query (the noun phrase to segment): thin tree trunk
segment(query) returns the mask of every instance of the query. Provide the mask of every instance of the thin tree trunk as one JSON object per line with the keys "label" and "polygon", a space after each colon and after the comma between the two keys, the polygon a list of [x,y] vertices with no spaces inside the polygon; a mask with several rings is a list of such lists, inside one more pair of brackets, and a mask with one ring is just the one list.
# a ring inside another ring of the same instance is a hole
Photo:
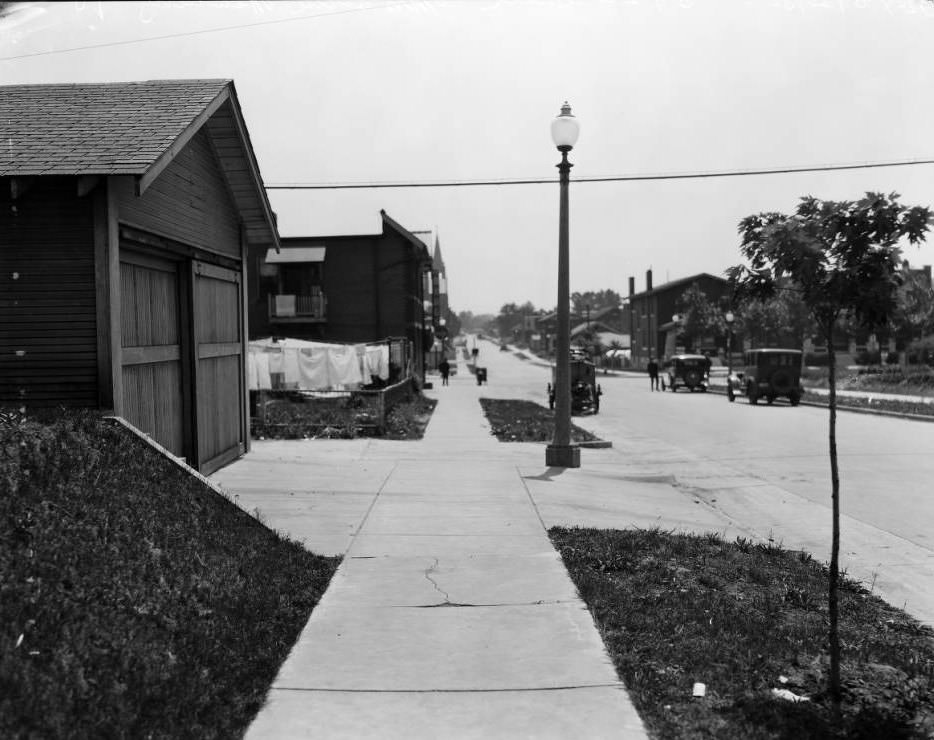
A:
{"label": "thin tree trunk", "polygon": [[832,337],[829,333],[827,343],[829,366],[828,384],[829,388],[829,446],[832,487],[832,537],[829,582],[829,638],[830,664],[829,689],[835,719],[839,721],[841,698],[840,654],[838,600],[840,530],[840,508],[839,503],[840,487],[836,440],[836,363]]}

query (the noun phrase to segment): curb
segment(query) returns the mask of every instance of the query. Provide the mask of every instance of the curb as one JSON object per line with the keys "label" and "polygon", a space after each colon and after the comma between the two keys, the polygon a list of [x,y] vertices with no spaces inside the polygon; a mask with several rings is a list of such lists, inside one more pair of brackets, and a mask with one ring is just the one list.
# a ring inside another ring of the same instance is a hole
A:
{"label": "curb", "polygon": [[[873,409],[864,407],[841,405],[838,398],[837,411],[842,411],[872,415],[885,416],[923,422],[934,422],[934,415],[923,415],[880,409]],[[828,405],[802,399],[799,403],[800,405],[826,409]],[[726,396],[726,389],[719,387],[708,387],[708,392],[711,392]]]}
{"label": "curb", "polygon": [[605,449],[612,448],[612,442],[603,440],[594,440],[592,441],[586,441],[575,443],[577,447],[590,449]]}

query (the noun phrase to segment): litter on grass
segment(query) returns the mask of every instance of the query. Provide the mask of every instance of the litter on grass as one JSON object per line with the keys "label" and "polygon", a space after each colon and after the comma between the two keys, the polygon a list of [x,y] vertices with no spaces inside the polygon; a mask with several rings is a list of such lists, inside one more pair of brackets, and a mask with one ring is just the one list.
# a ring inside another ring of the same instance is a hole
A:
{"label": "litter on grass", "polygon": [[810,701],[810,698],[796,694],[788,689],[773,688],[771,692],[774,697],[797,703],[798,702]]}

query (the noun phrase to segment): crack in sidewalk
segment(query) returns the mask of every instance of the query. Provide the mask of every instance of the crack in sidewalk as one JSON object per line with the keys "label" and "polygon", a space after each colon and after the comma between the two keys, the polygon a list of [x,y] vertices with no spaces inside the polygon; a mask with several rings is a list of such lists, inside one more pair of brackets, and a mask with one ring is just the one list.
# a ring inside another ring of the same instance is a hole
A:
{"label": "crack in sidewalk", "polygon": [[470,606],[468,605],[451,603],[449,594],[441,588],[437,582],[430,576],[439,568],[439,558],[434,558],[434,562],[424,571],[424,576],[432,585],[437,592],[443,596],[443,602],[431,606],[435,607],[448,606]]}

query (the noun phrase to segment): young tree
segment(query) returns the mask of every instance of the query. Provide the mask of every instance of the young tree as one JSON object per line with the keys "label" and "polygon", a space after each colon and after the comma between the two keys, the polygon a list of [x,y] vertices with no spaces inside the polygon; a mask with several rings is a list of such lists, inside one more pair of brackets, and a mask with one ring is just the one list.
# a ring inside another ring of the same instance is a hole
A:
{"label": "young tree", "polygon": [[829,448],[832,491],[832,533],[829,592],[830,694],[835,713],[840,714],[840,655],[838,613],[840,484],[836,444],[836,383],[833,329],[839,318],[851,318],[867,326],[883,326],[895,312],[900,281],[900,252],[898,244],[904,237],[913,245],[923,240],[931,218],[929,208],[901,206],[897,194],[868,193],[858,201],[823,201],[810,196],[802,198],[794,214],[762,213],[740,221],[741,251],[750,264],[732,267],[728,272],[739,296],[766,299],[772,297],[783,278],[790,278],[810,312],[827,349],[829,361]]}

